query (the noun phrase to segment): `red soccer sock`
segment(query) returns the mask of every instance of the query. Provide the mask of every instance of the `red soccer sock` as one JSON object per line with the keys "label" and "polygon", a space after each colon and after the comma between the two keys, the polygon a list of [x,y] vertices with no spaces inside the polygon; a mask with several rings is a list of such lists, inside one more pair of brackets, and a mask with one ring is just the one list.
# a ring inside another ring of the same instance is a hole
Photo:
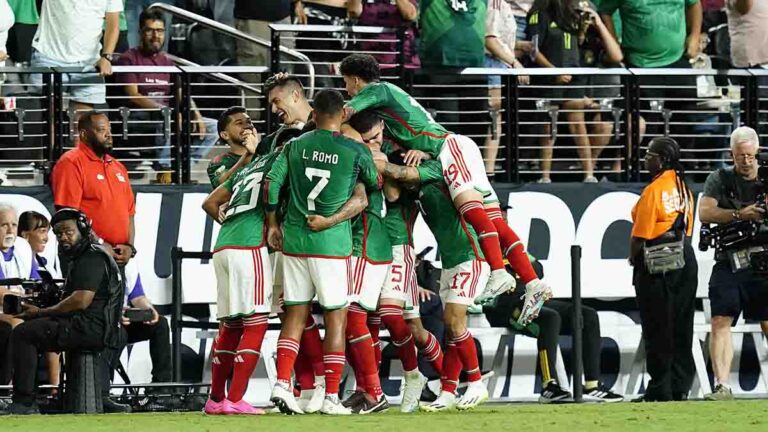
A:
{"label": "red soccer sock", "polygon": [[307,355],[303,349],[300,349],[297,356],[294,366],[295,377],[299,387],[302,391],[314,389],[314,384],[315,380],[314,373],[311,363],[309,360]]}
{"label": "red soccer sock", "polygon": [[322,377],[324,374],[323,349],[322,338],[321,340],[319,329],[311,314],[307,318],[305,329],[300,342],[300,352],[306,352],[307,356],[315,377]]}
{"label": "red soccer sock", "polygon": [[345,363],[345,359],[344,352],[327,352],[324,356],[325,371],[326,391],[327,395],[338,395],[340,382]]}
{"label": "red soccer sock", "polygon": [[365,391],[365,377],[361,369],[357,364],[355,356],[353,356],[352,351],[349,346],[348,342],[345,357],[346,355],[347,363],[354,373],[355,379],[355,391]]}
{"label": "red soccer sock", "polygon": [[267,314],[256,314],[243,319],[243,332],[237,347],[237,353],[235,357],[232,380],[227,398],[232,402],[238,402],[243,398],[251,376],[259,360],[261,347],[268,325],[268,318]]}
{"label": "red soccer sock", "polygon": [[398,349],[398,354],[403,366],[404,371],[409,372],[418,369],[418,360],[413,336],[403,317],[403,308],[393,305],[384,305],[379,308],[379,313],[385,326],[389,331],[392,342]]}
{"label": "red soccer sock", "polygon": [[481,379],[481,373],[477,355],[477,351],[474,340],[467,329],[463,334],[453,339],[452,342],[456,347],[463,369],[467,374],[467,378],[469,382],[474,382]]}
{"label": "red soccer sock", "polygon": [[212,377],[210,394],[210,398],[218,403],[226,397],[225,393],[226,381],[230,377],[233,367],[234,356],[243,331],[242,324],[239,320],[225,321],[224,322],[214,343],[214,351],[212,361]]}
{"label": "red soccer sock", "polygon": [[367,312],[354,303],[348,310],[346,334],[350,352],[360,372],[364,377],[366,394],[367,393],[377,401],[383,393],[381,389],[380,381],[372,342],[367,325]]}
{"label": "red soccer sock", "polygon": [[431,364],[434,370],[442,377],[443,372],[443,368],[444,356],[440,345],[436,337],[430,332],[428,332],[428,338],[425,346],[419,348],[427,361]]}
{"label": "red soccer sock", "polygon": [[497,208],[492,208],[486,210],[499,235],[500,241],[504,255],[505,255],[511,267],[520,278],[525,285],[538,277],[530,262],[530,260],[519,237],[508,225],[503,219],[501,214],[501,210]]}
{"label": "red soccer sock", "polygon": [[369,313],[368,316],[367,323],[370,335],[373,343],[376,362],[377,368],[380,368],[381,361],[382,357],[381,342],[379,337],[379,333],[382,322],[382,320],[378,313]]}
{"label": "red soccer sock", "polygon": [[500,243],[497,231],[480,201],[470,201],[459,207],[459,212],[462,216],[474,229],[478,237],[480,246],[487,261],[492,270],[504,269],[504,266]]}
{"label": "red soccer sock", "polygon": [[280,337],[277,343],[276,362],[277,376],[277,380],[290,385],[291,381],[291,373],[294,368],[299,348],[299,341],[289,338]]}
{"label": "red soccer sock", "polygon": [[443,374],[441,374],[441,390],[455,394],[457,388],[462,365],[457,348],[453,343],[449,342],[446,349],[443,365]]}

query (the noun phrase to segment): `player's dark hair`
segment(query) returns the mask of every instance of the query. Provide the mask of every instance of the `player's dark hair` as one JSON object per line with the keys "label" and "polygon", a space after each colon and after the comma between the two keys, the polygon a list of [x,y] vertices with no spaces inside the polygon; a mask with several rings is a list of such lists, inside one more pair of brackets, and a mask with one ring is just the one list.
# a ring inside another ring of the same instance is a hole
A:
{"label": "player's dark hair", "polygon": [[648,145],[648,151],[658,154],[661,161],[661,169],[656,178],[668,170],[673,170],[676,175],[676,186],[681,196],[682,204],[684,211],[687,211],[692,194],[684,178],[685,173],[684,168],[681,162],[681,153],[679,145],[673,138],[661,136],[653,138]]}
{"label": "player's dark hair", "polygon": [[151,21],[160,21],[165,22],[164,15],[160,10],[156,9],[147,8],[142,11],[139,18],[140,29],[143,29],[146,21],[150,20]]}
{"label": "player's dark hair", "polygon": [[48,219],[42,214],[34,211],[26,211],[19,216],[18,227],[17,235],[21,236],[23,232],[28,231],[32,231],[36,230],[40,228],[46,228],[50,227],[50,223]]}
{"label": "player's dark hair", "polygon": [[367,83],[380,81],[380,70],[379,65],[375,58],[367,54],[352,54],[343,59],[340,66],[340,71],[343,76],[357,76]]}
{"label": "player's dark hair", "polygon": [[232,120],[230,116],[241,113],[247,113],[246,107],[238,106],[234,106],[225,110],[220,116],[217,123],[217,131],[219,135],[224,132]]}
{"label": "player's dark hair", "polygon": [[317,126],[314,120],[315,119],[310,119],[304,126],[301,130],[302,133],[306,133],[317,129]]}
{"label": "player's dark hair", "polygon": [[294,128],[285,128],[279,132],[275,138],[275,148],[279,148],[292,139],[297,137],[303,134],[304,132],[303,130]]}
{"label": "player's dark hair", "polygon": [[289,75],[285,75],[278,77],[278,75],[273,75],[266,80],[263,87],[263,94],[267,95],[274,89],[280,87],[289,87],[293,89],[298,91],[304,97],[304,88],[302,82],[296,77]]}
{"label": "player's dark hair", "polygon": [[330,116],[335,115],[342,111],[344,104],[344,99],[342,95],[339,91],[332,89],[325,89],[316,94],[313,102],[315,113],[321,115],[328,115]]}
{"label": "player's dark hair", "polygon": [[102,116],[106,116],[108,117],[106,113],[95,110],[91,110],[80,114],[78,122],[78,131],[89,130],[93,128],[94,121],[94,117]]}
{"label": "player's dark hair", "polygon": [[361,134],[369,132],[370,130],[382,121],[380,117],[377,114],[370,110],[364,110],[364,111],[356,113],[350,118],[349,123],[351,127]]}

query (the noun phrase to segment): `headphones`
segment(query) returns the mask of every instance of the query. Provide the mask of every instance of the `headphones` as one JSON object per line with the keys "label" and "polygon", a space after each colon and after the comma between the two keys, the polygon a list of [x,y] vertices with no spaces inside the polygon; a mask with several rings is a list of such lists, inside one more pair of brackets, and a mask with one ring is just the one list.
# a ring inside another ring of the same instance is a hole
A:
{"label": "headphones", "polygon": [[86,215],[77,209],[71,208],[62,208],[54,214],[51,220],[51,226],[53,227],[58,223],[67,220],[75,220],[78,230],[83,238],[88,238],[91,230],[91,224]]}

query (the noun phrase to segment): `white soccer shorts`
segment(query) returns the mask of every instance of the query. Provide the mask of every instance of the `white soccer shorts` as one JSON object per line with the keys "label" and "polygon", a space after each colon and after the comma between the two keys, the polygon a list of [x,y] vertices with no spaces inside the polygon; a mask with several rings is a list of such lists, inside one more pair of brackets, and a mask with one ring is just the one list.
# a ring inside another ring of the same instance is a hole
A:
{"label": "white soccer shorts", "polygon": [[271,313],[276,314],[284,312],[283,305],[283,263],[284,259],[282,252],[276,251],[269,255],[272,268],[273,279],[272,302]]}
{"label": "white soccer shorts", "polygon": [[390,264],[375,264],[370,262],[363,258],[351,256],[352,268],[352,283],[348,295],[349,304],[356,303],[369,312],[375,312],[378,307],[378,303],[381,293],[389,272]]}
{"label": "white soccer shorts", "polygon": [[272,303],[272,270],[266,247],[258,247],[254,248],[224,248],[217,251],[213,254],[213,263],[217,281],[217,319],[240,317],[258,313],[269,313]]}
{"label": "white soccer shorts", "polygon": [[330,257],[313,257],[295,256],[283,254],[283,297],[285,306],[311,303],[316,293],[321,307],[326,310],[336,310],[347,306],[347,298],[351,277],[351,265],[349,257],[334,258]]}
{"label": "white soccer shorts", "polygon": [[475,142],[466,136],[451,134],[446,139],[438,156],[443,168],[443,176],[450,193],[452,200],[465,191],[473,189],[482,194],[484,204],[499,202],[498,198],[488,179],[483,158],[478,147]]}
{"label": "white soccer shorts", "polygon": [[416,312],[415,316],[418,316],[419,300],[415,261],[415,252],[412,246],[406,244],[393,246],[393,260],[390,266],[388,274],[381,292],[381,299],[391,299],[404,302],[404,308],[406,314],[416,308]]}
{"label": "white soccer shorts", "polygon": [[476,297],[484,290],[490,276],[490,267],[485,261],[475,260],[471,260],[462,263],[449,269],[443,269],[440,281],[440,296],[443,304],[450,303],[461,304],[469,306],[473,304]]}

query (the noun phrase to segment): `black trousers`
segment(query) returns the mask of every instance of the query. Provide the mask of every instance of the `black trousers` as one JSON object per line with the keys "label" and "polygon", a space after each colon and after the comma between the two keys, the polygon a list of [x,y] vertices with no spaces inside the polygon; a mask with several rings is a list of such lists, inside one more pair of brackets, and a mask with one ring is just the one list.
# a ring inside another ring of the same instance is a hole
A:
{"label": "black trousers", "polygon": [[646,351],[646,366],[651,379],[646,388],[646,398],[652,400],[666,401],[682,395],[687,395],[690,390],[695,372],[695,367],[692,353],[693,323],[697,283],[698,269],[691,244],[687,242],[685,248],[685,268],[663,274],[650,275],[641,263],[635,269],[634,281]]}
{"label": "black trousers", "polygon": [[10,340],[13,328],[10,324],[4,322],[0,322],[0,385],[5,385],[9,384],[12,378],[13,368],[13,358]]}
{"label": "black trousers", "polygon": [[58,352],[75,349],[100,349],[104,338],[78,334],[72,329],[71,320],[63,318],[38,318],[21,323],[13,331],[11,335],[11,342],[14,360],[13,381],[13,401],[28,405],[32,404],[35,400],[36,378],[38,367],[38,354],[44,352]]}
{"label": "black trousers", "polygon": [[[149,325],[142,323],[132,323],[128,326],[123,328],[127,336],[127,343],[130,344],[149,340],[150,355],[152,363],[152,382],[170,382],[172,378],[171,351],[169,325],[165,317],[161,317],[156,325]],[[118,356],[122,350],[118,351]]]}

